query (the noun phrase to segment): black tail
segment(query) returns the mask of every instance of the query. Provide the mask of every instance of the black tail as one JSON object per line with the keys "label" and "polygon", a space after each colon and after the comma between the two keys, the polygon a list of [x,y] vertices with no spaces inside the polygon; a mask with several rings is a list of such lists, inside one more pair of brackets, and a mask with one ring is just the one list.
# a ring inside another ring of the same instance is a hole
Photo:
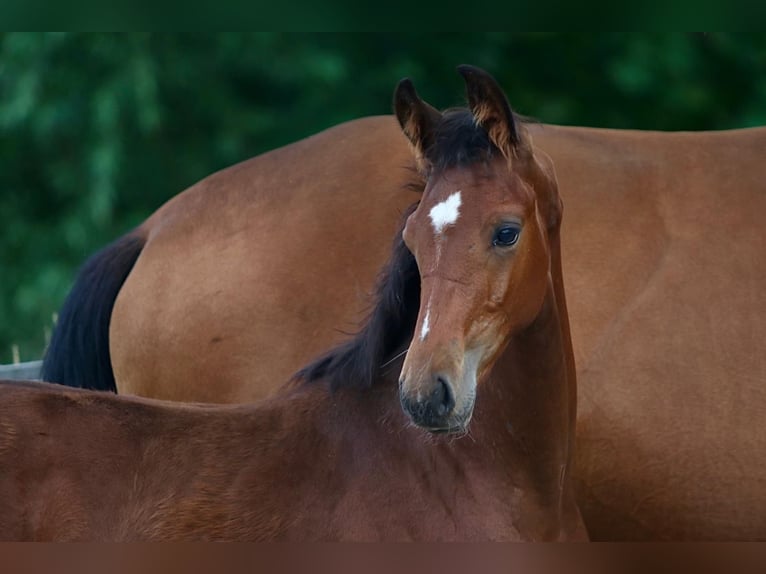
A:
{"label": "black tail", "polygon": [[113,242],[89,258],[80,270],[74,285],[62,307],[43,361],[41,376],[43,380],[75,387],[116,392],[116,386],[109,351],[109,326],[112,310],[118,293],[145,245],[145,239],[135,235],[126,235]]}

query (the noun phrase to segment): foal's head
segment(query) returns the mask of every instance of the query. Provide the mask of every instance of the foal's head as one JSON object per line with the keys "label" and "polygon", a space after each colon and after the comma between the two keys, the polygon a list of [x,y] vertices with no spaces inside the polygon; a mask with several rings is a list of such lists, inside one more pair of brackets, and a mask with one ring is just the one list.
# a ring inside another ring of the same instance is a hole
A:
{"label": "foal's head", "polygon": [[550,160],[534,150],[522,122],[514,116],[504,94],[493,78],[478,68],[462,65],[459,69],[466,82],[469,107],[441,113],[420,99],[408,78],[399,82],[394,99],[396,115],[416,154],[417,163],[427,182],[421,202],[408,219],[402,236],[408,249],[414,254],[420,274],[420,308],[411,343],[400,375],[400,400],[415,424],[435,432],[463,432],[471,418],[478,387],[514,334],[528,327],[539,314],[549,284],[550,262],[549,237],[558,230],[562,210]]}

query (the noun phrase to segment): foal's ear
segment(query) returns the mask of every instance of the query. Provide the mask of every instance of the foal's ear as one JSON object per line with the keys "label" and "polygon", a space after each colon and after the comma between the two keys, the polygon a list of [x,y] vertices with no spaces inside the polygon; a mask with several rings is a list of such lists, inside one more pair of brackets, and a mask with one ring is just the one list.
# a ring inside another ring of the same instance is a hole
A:
{"label": "foal's ear", "polygon": [[413,148],[419,169],[424,172],[427,167],[425,157],[425,151],[433,144],[435,129],[442,117],[441,113],[419,97],[410,78],[404,78],[398,83],[394,96],[394,108],[396,116],[403,131],[409,140]]}
{"label": "foal's ear", "polygon": [[493,77],[482,69],[468,65],[459,65],[458,70],[465,80],[469,107],[477,123],[486,130],[491,140],[508,160],[526,143],[516,124],[515,118],[504,92]]}

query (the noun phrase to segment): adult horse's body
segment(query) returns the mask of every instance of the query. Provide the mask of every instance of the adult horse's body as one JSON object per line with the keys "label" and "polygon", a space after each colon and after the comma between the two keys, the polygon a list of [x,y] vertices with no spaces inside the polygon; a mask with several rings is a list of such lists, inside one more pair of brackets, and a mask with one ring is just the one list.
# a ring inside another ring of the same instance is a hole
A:
{"label": "adult horse's body", "polygon": [[[302,370],[294,387],[259,405],[240,407],[189,406],[32,384],[0,385],[0,539],[182,539],[543,540],[584,539],[585,532],[575,500],[571,471],[576,411],[576,382],[561,274],[559,246],[560,202],[550,160],[534,151],[495,82],[479,69],[463,67],[471,108],[440,113],[421,101],[407,79],[397,88],[396,109],[401,124],[416,151],[428,184],[397,240],[380,285],[373,314],[359,335]],[[381,373],[380,361],[392,366]]]}
{"label": "adult horse's body", "polygon": [[[766,337],[766,234],[761,215],[766,212],[766,128],[704,133],[636,132],[530,125],[535,143],[553,158],[567,212],[561,238],[580,388],[578,440],[581,505],[592,536],[603,538],[669,538],[736,539],[766,538],[766,436],[762,424],[766,411],[764,341]],[[86,321],[99,316],[103,330],[109,324],[111,303],[117,295],[110,328],[111,358],[119,391],[180,400],[243,402],[271,393],[293,371],[327,345],[346,339],[369,309],[367,296],[401,213],[419,196],[409,188],[413,168],[406,142],[390,116],[355,121],[217,173],[167,203],[126,240],[91,263],[93,276],[107,260],[118,272],[105,294],[88,291],[87,272],[81,284],[87,300],[107,308],[86,313]],[[78,357],[63,343],[54,362]],[[137,261],[123,286],[122,279],[131,269],[115,253]],[[62,381],[76,384],[78,378],[60,370]]]}

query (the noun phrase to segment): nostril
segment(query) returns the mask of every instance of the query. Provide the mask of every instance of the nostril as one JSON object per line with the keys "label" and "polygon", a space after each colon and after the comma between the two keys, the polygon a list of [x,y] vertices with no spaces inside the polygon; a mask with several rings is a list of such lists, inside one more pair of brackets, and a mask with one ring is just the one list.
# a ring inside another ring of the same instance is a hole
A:
{"label": "nostril", "polygon": [[432,379],[432,385],[431,392],[424,397],[418,393],[417,398],[406,392],[403,384],[399,394],[399,399],[403,409],[417,425],[432,428],[440,428],[444,426],[447,418],[453,411],[455,407],[455,401],[453,389],[447,377],[435,374]]}
{"label": "nostril", "polygon": [[436,388],[432,397],[432,404],[434,409],[438,416],[444,416],[450,412],[451,412],[455,405],[455,399],[450,385],[444,376],[439,375],[437,378],[437,383]]}

